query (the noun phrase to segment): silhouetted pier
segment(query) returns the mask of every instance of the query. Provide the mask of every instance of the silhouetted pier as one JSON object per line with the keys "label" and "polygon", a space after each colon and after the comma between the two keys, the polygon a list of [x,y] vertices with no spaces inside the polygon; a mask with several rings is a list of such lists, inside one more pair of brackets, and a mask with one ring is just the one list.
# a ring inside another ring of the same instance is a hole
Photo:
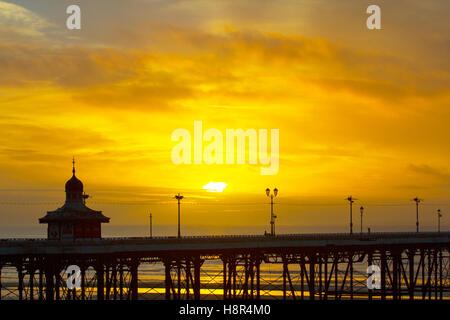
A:
{"label": "silhouetted pier", "polygon": [[[280,268],[280,299],[448,299],[450,292],[450,232],[424,232],[416,233],[329,234],[299,234],[268,236],[215,236],[195,237],[111,238],[88,240],[5,239],[0,241],[0,288],[2,284],[1,272],[5,268],[14,269],[17,274],[17,287],[8,289],[8,298],[51,300],[67,299],[134,300],[141,297],[139,269],[145,266],[149,268],[158,264],[164,268],[164,285],[161,299],[202,299],[204,290],[214,292],[215,298],[230,299],[269,299],[268,291],[276,289],[261,274],[261,265]],[[355,275],[356,270],[364,270],[370,265],[379,266],[380,288],[369,290],[366,285],[367,273]],[[67,290],[65,270],[70,265],[78,265],[81,270],[81,288]],[[220,272],[212,276],[213,281],[202,282],[203,267],[208,260],[221,264]]]}

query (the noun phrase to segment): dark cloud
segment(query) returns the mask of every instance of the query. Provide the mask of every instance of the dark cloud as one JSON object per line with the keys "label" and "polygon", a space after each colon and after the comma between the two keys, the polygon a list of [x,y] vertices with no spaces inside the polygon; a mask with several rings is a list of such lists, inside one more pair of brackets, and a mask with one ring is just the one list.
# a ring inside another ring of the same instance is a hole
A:
{"label": "dark cloud", "polygon": [[163,111],[172,110],[178,107],[175,103],[178,100],[192,97],[194,93],[192,88],[187,85],[182,83],[178,83],[171,78],[161,79],[161,77],[156,76],[147,82],[143,81],[126,85],[116,84],[105,86],[101,86],[84,90],[79,90],[74,93],[73,98],[77,101],[93,106],[97,106],[103,108],[123,108],[150,111]]}
{"label": "dark cloud", "polygon": [[[360,96],[379,98],[388,101],[396,101],[417,96],[448,94],[449,73],[442,71],[425,70],[407,60],[389,55],[359,51],[336,45],[324,40],[264,33],[231,31],[218,35],[190,30],[174,29],[165,34],[177,44],[179,51],[169,52],[159,49],[132,50],[108,49],[75,46],[49,47],[30,45],[0,44],[0,84],[4,86],[27,86],[52,85],[80,90],[75,96],[83,100],[103,104],[118,105],[128,102],[151,105],[156,109],[170,108],[171,101],[194,96],[195,92],[202,93],[197,85],[208,85],[210,91],[235,96],[249,96],[276,94],[281,96],[284,92],[274,92],[270,85],[264,87],[264,92],[259,93],[246,88],[251,83],[264,81],[263,75],[277,77],[291,87],[298,81],[314,84],[325,90],[347,91]],[[240,92],[232,89],[239,86]],[[94,89],[88,93],[85,88]]]}
{"label": "dark cloud", "polygon": [[442,179],[447,181],[450,182],[450,176],[447,172],[442,169],[435,168],[425,164],[419,165],[409,164],[409,169],[414,172],[417,173],[424,175],[430,176]]}
{"label": "dark cloud", "polygon": [[[0,155],[6,156],[12,160],[23,160],[27,161],[43,159],[60,154],[72,153],[76,150],[88,144],[91,147],[104,147],[114,145],[114,140],[102,134],[84,129],[79,131],[77,128],[66,128],[63,123],[55,124],[51,126],[37,125],[1,123],[2,133],[0,137],[0,142],[3,147],[0,151]],[[49,153],[44,154],[40,150],[47,149]]]}
{"label": "dark cloud", "polygon": [[52,48],[29,45],[15,45],[1,44],[0,49],[0,65],[2,69],[0,76],[0,85],[5,86],[33,86],[51,84],[66,87],[77,87],[116,82],[134,76],[137,72],[139,56],[130,53],[126,54],[116,50],[81,48],[77,47],[63,48]]}

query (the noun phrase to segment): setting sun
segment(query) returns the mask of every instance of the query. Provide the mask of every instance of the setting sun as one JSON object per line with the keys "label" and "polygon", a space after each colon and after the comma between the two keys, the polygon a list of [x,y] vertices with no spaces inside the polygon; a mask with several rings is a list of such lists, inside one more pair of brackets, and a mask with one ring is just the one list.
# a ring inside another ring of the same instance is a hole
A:
{"label": "setting sun", "polygon": [[209,192],[221,192],[226,188],[227,184],[223,182],[210,182],[202,187]]}

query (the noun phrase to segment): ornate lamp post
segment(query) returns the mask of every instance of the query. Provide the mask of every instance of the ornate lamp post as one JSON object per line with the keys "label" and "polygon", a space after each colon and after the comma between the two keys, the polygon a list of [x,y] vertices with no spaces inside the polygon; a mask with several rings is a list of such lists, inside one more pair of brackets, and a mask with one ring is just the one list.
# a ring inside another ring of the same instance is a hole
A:
{"label": "ornate lamp post", "polygon": [[419,232],[419,203],[424,200],[418,198],[418,197],[414,198],[413,201],[415,201],[416,205],[416,232]]}
{"label": "ornate lamp post", "polygon": [[356,199],[351,196],[349,196],[346,200],[350,201],[349,202],[350,208],[350,234],[353,234],[353,230],[352,215],[352,205]]}
{"label": "ornate lamp post", "polygon": [[437,210],[438,220],[438,233],[440,233],[440,220],[442,216],[441,211],[440,209]]}
{"label": "ornate lamp post", "polygon": [[363,216],[364,208],[362,205],[360,208],[361,221],[360,226],[360,232],[362,235],[363,231]]}
{"label": "ornate lamp post", "polygon": [[175,199],[177,199],[178,203],[178,238],[181,238],[180,221],[180,201],[184,198],[179,192],[176,196],[175,194]]}
{"label": "ornate lamp post", "polygon": [[277,217],[273,212],[273,198],[277,196],[278,190],[277,188],[274,189],[272,194],[271,195],[271,191],[268,187],[266,190],[266,194],[271,200],[271,211],[270,216],[271,232],[271,236],[275,236],[275,220]]}
{"label": "ornate lamp post", "polygon": [[152,238],[152,213],[149,214],[150,226],[150,231],[149,229],[150,233],[150,238]]}

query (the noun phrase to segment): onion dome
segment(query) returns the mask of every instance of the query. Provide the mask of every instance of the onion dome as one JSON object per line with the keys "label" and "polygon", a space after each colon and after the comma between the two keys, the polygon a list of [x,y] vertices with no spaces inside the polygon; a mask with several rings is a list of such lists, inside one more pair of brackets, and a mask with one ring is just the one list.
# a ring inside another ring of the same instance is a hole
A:
{"label": "onion dome", "polygon": [[66,182],[65,186],[66,198],[66,203],[67,201],[71,202],[74,201],[78,202],[83,200],[83,184],[75,175],[75,162],[73,159],[73,176]]}
{"label": "onion dome", "polygon": [[81,192],[82,194],[83,190],[83,183],[75,176],[75,172],[72,177],[66,182],[65,187],[65,192],[76,193]]}

